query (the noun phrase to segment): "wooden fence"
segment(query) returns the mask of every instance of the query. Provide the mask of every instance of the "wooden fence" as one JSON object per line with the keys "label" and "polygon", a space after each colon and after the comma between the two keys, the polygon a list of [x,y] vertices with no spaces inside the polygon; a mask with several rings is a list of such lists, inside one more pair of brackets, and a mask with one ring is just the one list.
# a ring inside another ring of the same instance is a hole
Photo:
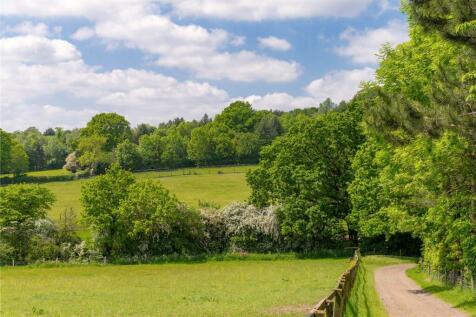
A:
{"label": "wooden fence", "polygon": [[307,316],[310,317],[342,317],[344,313],[346,303],[350,295],[356,276],[360,264],[361,258],[359,249],[357,249],[354,254],[352,261],[351,267],[342,274],[339,279],[336,288],[326,297],[313,307]]}

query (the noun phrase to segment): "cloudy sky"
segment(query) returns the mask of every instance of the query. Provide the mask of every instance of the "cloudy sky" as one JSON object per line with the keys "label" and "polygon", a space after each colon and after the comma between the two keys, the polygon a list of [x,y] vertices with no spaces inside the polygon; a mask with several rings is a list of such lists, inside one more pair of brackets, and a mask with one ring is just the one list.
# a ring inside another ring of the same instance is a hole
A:
{"label": "cloudy sky", "polygon": [[356,92],[361,81],[371,80],[378,62],[376,54],[383,43],[394,45],[407,40],[407,23],[397,0],[133,0],[3,0],[0,6],[0,79],[1,127],[9,131],[35,126],[41,129],[59,126],[70,128],[83,126],[95,113],[115,111],[123,115],[134,125],[141,122],[156,124],[176,117],[199,118],[205,113],[216,114],[232,100],[247,99],[257,109],[288,109],[316,105],[328,96],[336,101],[347,100]]}

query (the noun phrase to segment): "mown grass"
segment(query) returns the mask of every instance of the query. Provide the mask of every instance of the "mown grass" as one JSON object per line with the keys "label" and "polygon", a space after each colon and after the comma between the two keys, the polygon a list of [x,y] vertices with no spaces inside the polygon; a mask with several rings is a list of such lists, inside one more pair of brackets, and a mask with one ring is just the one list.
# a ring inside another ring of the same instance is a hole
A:
{"label": "mown grass", "polygon": [[454,307],[462,310],[474,317],[476,316],[476,293],[468,289],[462,289],[459,287],[452,287],[433,279],[417,267],[407,270],[407,276],[414,280],[418,284],[426,291],[435,295],[445,301],[449,303]]}
{"label": "mown grass", "polygon": [[[249,187],[246,182],[246,171],[255,167],[253,166],[228,166],[230,167],[196,168],[179,169],[172,171],[154,171],[133,173],[139,179],[152,179],[160,181],[163,185],[178,197],[178,199],[193,207],[198,207],[199,201],[206,202],[212,202],[220,207],[234,201],[243,201],[247,199],[250,193]],[[54,220],[58,220],[63,212],[67,209],[72,209],[79,219],[81,212],[81,207],[80,198],[81,186],[88,182],[90,179],[81,179],[77,180],[53,182],[41,184],[40,185],[51,190],[56,197],[56,201],[49,212],[49,216]],[[50,171],[42,171],[42,176],[46,176],[60,173],[56,170]]]}
{"label": "mown grass", "polygon": [[32,316],[36,315],[55,316],[303,316],[317,300],[325,296],[334,286],[338,277],[348,265],[348,259],[313,259],[301,260],[295,259],[268,261],[212,261],[204,263],[145,265],[86,265],[49,268],[28,267],[2,268],[0,280],[2,289],[0,316]]}
{"label": "mown grass", "polygon": [[380,300],[376,290],[374,274],[376,269],[382,266],[405,263],[414,262],[414,259],[410,258],[387,256],[365,256],[362,260],[350,298],[346,306],[345,317],[384,317],[388,316],[384,306]]}

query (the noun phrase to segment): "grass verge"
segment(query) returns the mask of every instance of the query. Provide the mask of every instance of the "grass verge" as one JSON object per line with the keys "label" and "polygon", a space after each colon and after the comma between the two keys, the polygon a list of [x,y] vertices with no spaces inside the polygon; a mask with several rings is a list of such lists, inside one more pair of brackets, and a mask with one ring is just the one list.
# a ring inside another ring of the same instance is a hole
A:
{"label": "grass verge", "polygon": [[436,296],[449,303],[454,307],[462,310],[470,314],[470,316],[476,317],[476,293],[471,290],[448,286],[441,282],[433,279],[417,267],[407,270],[407,276],[414,280],[418,284],[426,291]]}
{"label": "grass verge", "polygon": [[415,259],[402,257],[386,256],[365,256],[362,260],[351,295],[347,303],[344,317],[384,317],[388,316],[383,304],[380,300],[376,290],[375,283],[374,273],[376,269],[383,266],[397,264],[413,262]]}

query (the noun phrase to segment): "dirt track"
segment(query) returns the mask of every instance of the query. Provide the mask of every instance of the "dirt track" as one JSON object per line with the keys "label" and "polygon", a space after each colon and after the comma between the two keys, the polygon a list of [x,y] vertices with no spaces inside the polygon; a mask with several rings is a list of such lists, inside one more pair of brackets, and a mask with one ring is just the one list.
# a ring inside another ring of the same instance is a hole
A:
{"label": "dirt track", "polygon": [[382,267],[375,272],[375,278],[377,291],[390,317],[460,317],[469,316],[452,307],[438,298],[426,292],[412,280],[406,276],[405,271],[416,265],[412,264],[404,264],[400,265],[394,265]]}

